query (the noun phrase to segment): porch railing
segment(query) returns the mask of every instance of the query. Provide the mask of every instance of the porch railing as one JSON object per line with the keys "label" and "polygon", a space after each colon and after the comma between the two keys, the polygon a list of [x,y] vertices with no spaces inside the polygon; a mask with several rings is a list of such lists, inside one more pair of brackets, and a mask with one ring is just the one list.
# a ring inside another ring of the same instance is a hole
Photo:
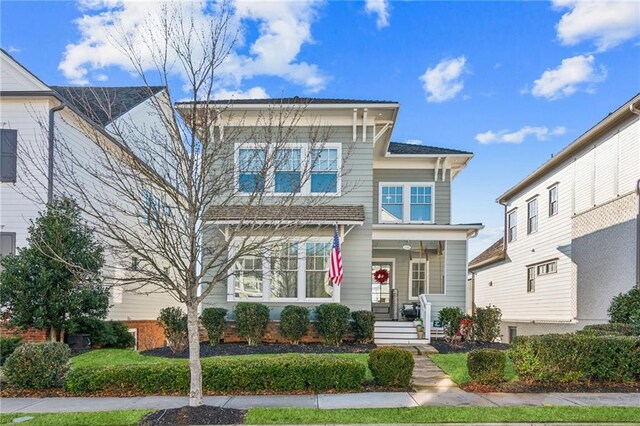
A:
{"label": "porch railing", "polygon": [[431,337],[431,303],[427,301],[427,297],[424,293],[419,295],[420,309],[420,316],[422,321],[424,332],[425,339],[430,343]]}

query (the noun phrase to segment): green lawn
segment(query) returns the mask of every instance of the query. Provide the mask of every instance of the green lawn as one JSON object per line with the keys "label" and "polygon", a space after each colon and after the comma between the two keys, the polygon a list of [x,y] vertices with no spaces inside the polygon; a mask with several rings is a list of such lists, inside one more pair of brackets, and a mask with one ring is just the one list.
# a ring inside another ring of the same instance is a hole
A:
{"label": "green lawn", "polygon": [[4,414],[0,414],[0,425],[11,425],[13,419],[18,417],[29,416],[34,417],[34,419],[20,423],[22,425],[31,426],[117,426],[138,425],[142,417],[153,410],[123,410],[119,411],[88,412],[74,413],[40,413],[28,414],[22,413]]}
{"label": "green lawn", "polygon": [[[344,409],[328,410],[305,408],[256,408],[248,410],[246,424],[322,424],[333,423],[356,424],[368,423],[373,424],[412,423],[468,423],[497,422],[505,423],[528,422],[553,422],[576,423],[584,422],[621,423],[640,423],[640,408],[609,407],[448,407],[431,407],[375,409]],[[25,413],[0,414],[0,425],[9,425],[15,417],[31,416],[35,418],[20,424],[27,426],[114,426],[137,425],[142,417],[152,410],[124,410],[102,412],[23,414]]]}
{"label": "green lawn", "polygon": [[[467,366],[467,353],[454,353],[452,354],[429,354],[430,358],[447,374],[459,385],[463,385],[470,382]],[[506,381],[511,381],[515,379],[515,375],[511,361],[507,356],[507,360],[504,377]]]}
{"label": "green lawn", "polygon": [[343,409],[329,410],[305,408],[258,408],[249,410],[246,420],[246,424],[331,424],[336,423],[355,424],[434,423],[466,423],[565,422],[569,423],[590,422],[621,422],[636,423],[640,422],[640,408],[610,407],[453,407],[439,406],[435,407],[376,409]]}
{"label": "green lawn", "polygon": [[[118,365],[122,365],[146,363],[186,363],[188,359],[178,359],[159,357],[146,356],[132,350],[116,349],[101,349],[88,352],[72,358],[71,363],[72,367],[100,367]],[[367,365],[368,358],[368,354],[364,353],[353,354],[347,353],[342,354],[333,354],[328,356],[354,359],[367,366],[366,381],[371,381],[373,377]],[[246,355],[230,356],[237,358],[265,358],[279,356],[278,355],[267,355]]]}

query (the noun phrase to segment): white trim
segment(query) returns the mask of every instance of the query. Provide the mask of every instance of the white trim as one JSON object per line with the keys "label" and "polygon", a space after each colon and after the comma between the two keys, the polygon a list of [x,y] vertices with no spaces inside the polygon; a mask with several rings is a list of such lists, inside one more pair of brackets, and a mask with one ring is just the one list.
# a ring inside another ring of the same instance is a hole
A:
{"label": "white trim", "polygon": [[407,224],[372,224],[372,240],[444,240],[465,241],[479,230],[485,227],[482,225],[429,225]]}
{"label": "white trim", "polygon": [[[435,184],[432,182],[379,182],[378,193],[378,223],[383,224],[397,224],[401,223],[408,224],[433,224],[435,220]],[[394,186],[403,188],[402,196],[403,204],[403,215],[402,222],[388,221],[386,222],[382,220],[382,187],[390,187]],[[411,205],[411,187],[429,187],[431,190],[431,204],[431,220],[427,221],[410,221]]]}

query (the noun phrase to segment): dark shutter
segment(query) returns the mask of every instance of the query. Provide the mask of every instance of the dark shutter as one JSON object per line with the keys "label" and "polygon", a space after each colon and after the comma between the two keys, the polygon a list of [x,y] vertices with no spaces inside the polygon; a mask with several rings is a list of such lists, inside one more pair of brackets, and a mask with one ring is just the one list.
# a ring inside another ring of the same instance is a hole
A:
{"label": "dark shutter", "polygon": [[0,182],[16,182],[17,158],[17,130],[4,129],[0,129]]}

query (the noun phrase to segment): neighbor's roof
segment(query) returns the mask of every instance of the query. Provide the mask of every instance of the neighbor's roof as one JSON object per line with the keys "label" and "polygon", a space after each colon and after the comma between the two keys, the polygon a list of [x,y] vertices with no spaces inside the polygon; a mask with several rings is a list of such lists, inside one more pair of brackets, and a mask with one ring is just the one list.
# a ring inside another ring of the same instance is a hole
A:
{"label": "neighbor's roof", "polygon": [[606,117],[584,133],[563,149],[522,180],[502,194],[496,201],[502,203],[508,200],[532,183],[543,176],[557,166],[561,164],[581,149],[591,143],[594,139],[610,129],[610,127],[626,117],[632,117],[633,115],[629,108],[640,102],[640,92],[613,112],[609,113]]}
{"label": "neighbor's roof", "polygon": [[[207,101],[209,104],[238,105],[248,105],[263,104],[267,105],[288,104],[372,104],[399,104],[395,101],[373,100],[352,99],[332,98],[322,98],[302,97],[294,96],[296,97],[278,98],[266,98],[260,99],[256,98],[252,99],[219,99]],[[175,104],[192,104],[192,101],[183,101],[182,102],[178,102]],[[196,103],[206,103],[206,101],[200,101]]]}
{"label": "neighbor's roof", "polygon": [[220,222],[235,222],[244,221],[248,223],[255,222],[274,222],[279,223],[288,222],[316,224],[347,223],[363,223],[365,218],[363,205],[309,205],[286,206],[276,205],[272,206],[264,205],[256,206],[230,205],[228,206],[211,206],[204,215],[204,220]]}
{"label": "neighbor's roof", "polygon": [[165,86],[149,86],[98,87],[94,86],[81,87],[77,86],[49,86],[56,92],[88,118],[100,125],[105,126],[143,102],[165,89]]}
{"label": "neighbor's roof", "polygon": [[501,238],[494,243],[484,251],[474,258],[469,264],[469,269],[475,269],[482,266],[486,266],[493,263],[505,259],[505,254],[503,244],[503,238]]}
{"label": "neighbor's roof", "polygon": [[388,153],[394,155],[453,155],[458,154],[469,155],[473,155],[471,152],[446,148],[422,145],[410,144],[395,142],[390,142],[388,150]]}

